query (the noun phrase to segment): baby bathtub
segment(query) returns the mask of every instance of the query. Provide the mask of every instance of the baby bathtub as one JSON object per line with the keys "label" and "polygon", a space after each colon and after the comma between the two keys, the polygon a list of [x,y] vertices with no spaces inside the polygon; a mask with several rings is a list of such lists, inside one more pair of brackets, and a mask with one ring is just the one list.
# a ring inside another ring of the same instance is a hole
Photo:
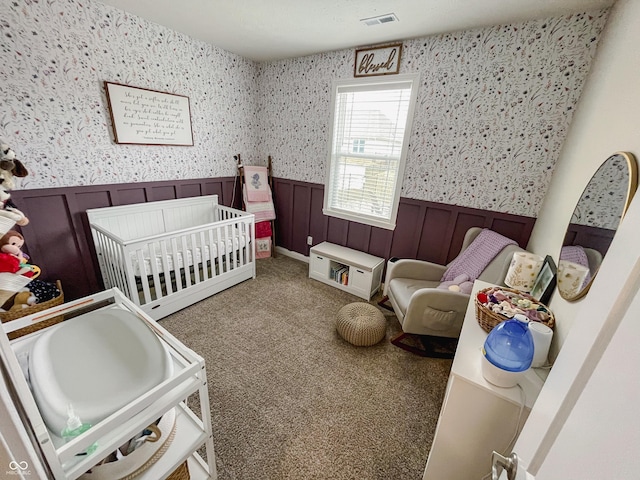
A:
{"label": "baby bathtub", "polygon": [[96,424],[171,376],[173,369],[169,353],[153,331],[130,311],[114,306],[68,320],[48,329],[34,342],[29,357],[29,374],[34,397],[47,427],[58,436],[66,426],[67,407],[70,403],[83,423]]}

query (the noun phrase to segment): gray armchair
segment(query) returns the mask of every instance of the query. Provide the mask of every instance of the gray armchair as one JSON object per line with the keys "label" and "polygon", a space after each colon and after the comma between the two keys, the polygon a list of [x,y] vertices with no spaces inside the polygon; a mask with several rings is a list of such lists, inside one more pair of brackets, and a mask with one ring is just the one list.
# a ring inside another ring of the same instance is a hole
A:
{"label": "gray armchair", "polygon": [[[402,259],[390,264],[386,275],[384,289],[385,300],[390,303],[402,327],[402,333],[390,340],[394,345],[417,354],[434,357],[451,357],[451,354],[442,355],[432,351],[420,349],[406,344],[402,341],[409,334],[455,339],[459,337],[470,296],[464,293],[437,288],[448,266],[412,259]],[[514,252],[524,250],[516,245],[507,245],[490,262],[477,278],[491,283],[502,285]],[[466,232],[462,247],[461,253],[469,246],[483,229],[474,226]]]}

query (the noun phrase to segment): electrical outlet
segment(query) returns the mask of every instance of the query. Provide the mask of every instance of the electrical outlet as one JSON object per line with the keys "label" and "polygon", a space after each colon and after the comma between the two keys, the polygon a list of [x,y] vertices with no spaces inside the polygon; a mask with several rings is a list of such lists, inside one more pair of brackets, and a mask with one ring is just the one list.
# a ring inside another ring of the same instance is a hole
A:
{"label": "electrical outlet", "polygon": [[308,236],[307,239],[307,245],[312,246],[313,244],[313,240],[312,236]]}

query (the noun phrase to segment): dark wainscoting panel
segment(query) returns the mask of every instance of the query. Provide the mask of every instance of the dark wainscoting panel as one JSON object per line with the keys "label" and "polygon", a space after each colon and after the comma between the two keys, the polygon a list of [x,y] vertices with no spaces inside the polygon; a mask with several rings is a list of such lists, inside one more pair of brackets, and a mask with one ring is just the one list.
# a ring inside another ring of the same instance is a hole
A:
{"label": "dark wainscoting panel", "polygon": [[[218,194],[220,203],[230,205],[233,194],[234,177],[203,179],[76,187],[11,191],[12,199],[31,221],[28,225],[20,229],[25,239],[25,251],[31,256],[31,262],[42,269],[42,279],[50,281],[61,280],[66,299],[71,300],[100,291],[103,286],[95,255],[86,213],[86,209],[214,194]],[[240,203],[240,196],[236,194],[234,201],[237,207]]]}
{"label": "dark wainscoting panel", "polygon": [[[388,259],[394,257],[417,258],[444,264],[456,256],[461,246],[464,234],[469,227],[476,226],[491,228],[517,241],[525,248],[536,220],[532,218],[402,198],[400,204],[396,229],[392,231],[326,216],[322,212],[324,185],[276,178],[274,182],[274,198],[278,217],[276,221],[276,245],[307,256],[309,252],[307,237],[312,236],[314,245],[326,240]],[[214,194],[218,194],[220,203],[240,207],[241,196],[234,177],[202,179],[27,190],[12,191],[12,199],[30,220],[30,224],[21,229],[25,239],[25,250],[31,257],[33,263],[41,267],[43,280],[61,280],[66,299],[75,299],[101,290],[103,286],[96,260],[86,214],[86,209]]]}
{"label": "dark wainscoting panel", "polygon": [[535,222],[535,218],[507,214],[438,203],[401,198],[398,213],[396,230],[392,231],[326,216],[322,212],[324,185],[277,178],[274,181],[274,196],[278,218],[276,222],[277,244],[289,250],[308,256],[310,247],[306,243],[307,236],[312,236],[314,245],[327,241],[370,253],[386,259],[393,257],[416,258],[443,264],[452,260],[459,253],[467,229],[476,226],[492,229],[514,240],[522,247],[526,247]]}

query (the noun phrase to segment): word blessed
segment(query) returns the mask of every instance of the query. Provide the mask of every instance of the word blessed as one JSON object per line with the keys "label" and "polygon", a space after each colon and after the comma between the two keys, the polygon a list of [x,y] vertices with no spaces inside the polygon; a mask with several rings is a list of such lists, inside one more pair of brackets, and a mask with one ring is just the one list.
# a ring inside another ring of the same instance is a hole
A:
{"label": "word blessed", "polygon": [[398,52],[398,48],[393,48],[386,59],[382,61],[374,63],[375,59],[375,52],[368,53],[362,56],[357,70],[359,75],[377,73],[381,70],[384,72],[394,72],[396,69],[396,64],[395,60]]}

